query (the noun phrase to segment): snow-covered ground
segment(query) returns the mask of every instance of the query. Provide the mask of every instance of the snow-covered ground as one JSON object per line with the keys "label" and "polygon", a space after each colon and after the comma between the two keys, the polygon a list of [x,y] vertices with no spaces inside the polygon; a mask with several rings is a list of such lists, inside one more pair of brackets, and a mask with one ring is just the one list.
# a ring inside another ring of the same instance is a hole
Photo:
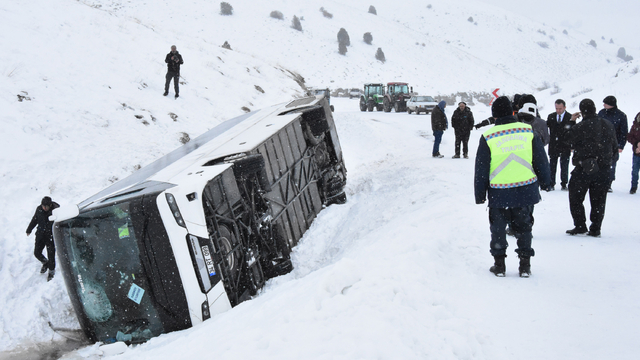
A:
{"label": "snow-covered ground", "polygon": [[[79,202],[179,146],[184,133],[193,138],[225,120],[243,113],[243,107],[254,110],[304,95],[295,73],[303,76],[308,86],[355,88],[367,82],[408,81],[418,92],[433,95],[501,89],[506,94],[534,92],[543,115],[552,112],[555,98],[564,98],[571,112],[585,96],[600,104],[604,97],[613,93],[630,119],[637,113],[638,61],[624,62],[615,57],[620,46],[638,58],[640,46],[620,42],[629,30],[621,20],[610,32],[585,33],[590,27],[567,24],[567,35],[558,11],[536,22],[497,1],[412,1],[375,4],[363,1],[232,1],[234,16],[219,16],[219,3],[197,0],[184,3],[157,1],[144,3],[107,0],[19,1],[0,3],[0,31],[5,34],[0,59],[0,121],[3,131],[0,160],[0,228],[0,358],[34,358],[36,350],[64,340],[47,326],[78,327],[60,275],[47,284],[33,255],[33,235],[28,239],[24,231],[40,199],[47,194],[62,204]],[[442,148],[445,159],[432,159],[430,117],[390,113],[360,113],[355,100],[333,98],[335,117],[348,169],[348,204],[325,209],[294,252],[295,272],[271,281],[258,297],[191,329],[163,336],[125,352],[123,358],[350,358],[597,359],[604,358],[631,359],[640,349],[633,338],[639,318],[637,253],[639,228],[633,219],[637,197],[629,195],[631,149],[622,152],[600,239],[565,236],[564,230],[572,227],[566,192],[545,193],[535,212],[533,275],[531,279],[517,279],[515,253],[507,259],[508,278],[498,279],[487,271],[490,265],[487,208],[475,205],[472,188],[473,160],[452,160],[453,132],[445,132]],[[163,59],[173,43],[184,56],[180,99],[161,96],[166,68]],[[352,44],[344,57],[337,53],[336,33],[342,26],[349,32]],[[607,17],[625,19],[637,4],[607,8]],[[575,16],[601,10],[578,1],[559,1],[560,7],[575,4]],[[477,122],[489,116],[487,106],[472,105]],[[294,14],[302,18],[303,33],[289,28]],[[100,349],[91,346],[73,356],[96,357]],[[384,64],[373,59],[378,46],[384,50],[387,60]],[[373,33],[372,46],[362,43],[363,32]],[[284,13],[284,21],[268,17],[273,9]],[[473,157],[480,131],[473,132],[471,146]],[[330,19],[321,15],[320,6],[335,15]],[[378,15],[367,14],[369,5],[375,5]],[[591,38],[599,42],[597,48],[587,44]],[[233,50],[220,48],[228,40]],[[550,88],[537,91],[546,82]]]}

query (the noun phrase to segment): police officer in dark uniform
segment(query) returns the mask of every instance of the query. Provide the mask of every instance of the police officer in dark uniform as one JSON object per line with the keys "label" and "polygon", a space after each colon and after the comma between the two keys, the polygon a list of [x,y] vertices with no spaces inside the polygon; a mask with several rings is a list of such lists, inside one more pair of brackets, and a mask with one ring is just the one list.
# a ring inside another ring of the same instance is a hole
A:
{"label": "police officer in dark uniform", "polygon": [[[52,214],[53,209],[58,208],[60,205],[53,201],[49,196],[44,196],[39,207],[38,206],[26,231],[28,237],[37,225],[34,251],[34,255],[42,264],[40,273],[45,273],[48,269],[49,271],[47,280],[49,281],[54,277],[55,271],[55,247],[53,239],[52,230],[53,221],[49,221],[49,218]],[[42,252],[46,246],[47,250],[47,257],[44,257]]]}
{"label": "police officer in dark uniform", "polygon": [[[584,99],[579,104],[580,113],[573,114],[571,120],[575,122],[580,116],[584,119],[572,127],[569,131],[568,135],[571,146],[574,151],[572,161],[574,166],[569,183],[569,197],[570,209],[575,228],[566,231],[569,235],[586,234],[590,236],[599,237],[601,232],[601,226],[605,212],[606,199],[611,179],[611,170],[613,158],[618,154],[618,142],[613,124],[597,115],[594,102],[590,99]],[[585,210],[583,204],[587,191],[589,192],[591,207],[590,217],[591,225],[587,230]]]}

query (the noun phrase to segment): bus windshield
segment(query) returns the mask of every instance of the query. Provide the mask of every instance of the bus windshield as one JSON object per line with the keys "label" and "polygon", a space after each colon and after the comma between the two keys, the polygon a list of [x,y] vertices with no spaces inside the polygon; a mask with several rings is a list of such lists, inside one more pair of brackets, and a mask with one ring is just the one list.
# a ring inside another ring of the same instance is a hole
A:
{"label": "bus windshield", "polygon": [[82,213],[78,217],[59,223],[60,236],[69,259],[70,269],[66,269],[74,280],[74,289],[70,289],[69,293],[83,307],[83,311],[98,341],[109,342],[122,341],[136,343],[145,341],[163,332],[163,327],[154,304],[148,279],[142,264],[138,242],[132,219],[132,212],[136,209],[128,202],[120,203]]}

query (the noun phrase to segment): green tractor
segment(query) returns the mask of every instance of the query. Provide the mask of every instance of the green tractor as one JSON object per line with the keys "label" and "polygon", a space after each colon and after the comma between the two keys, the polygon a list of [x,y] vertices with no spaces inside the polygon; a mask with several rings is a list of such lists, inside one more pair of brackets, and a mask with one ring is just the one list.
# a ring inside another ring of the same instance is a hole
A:
{"label": "green tractor", "polygon": [[407,83],[392,82],[387,84],[387,94],[384,95],[383,106],[385,112],[390,112],[392,108],[397,112],[405,112],[407,108],[406,105],[407,101],[411,98],[413,91],[412,86],[410,89]]}
{"label": "green tractor", "polygon": [[385,94],[385,86],[382,84],[364,84],[364,94],[360,98],[360,111],[373,111],[374,106],[378,112],[383,110],[383,101]]}

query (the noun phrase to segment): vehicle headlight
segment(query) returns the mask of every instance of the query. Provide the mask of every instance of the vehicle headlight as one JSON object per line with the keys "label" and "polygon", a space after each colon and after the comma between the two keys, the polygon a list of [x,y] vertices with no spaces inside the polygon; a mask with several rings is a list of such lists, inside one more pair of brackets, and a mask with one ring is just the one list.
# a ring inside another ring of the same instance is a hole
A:
{"label": "vehicle headlight", "polygon": [[171,211],[178,225],[186,228],[186,226],[179,209],[176,202],[175,198],[172,194],[168,193],[166,193],[166,198]]}

